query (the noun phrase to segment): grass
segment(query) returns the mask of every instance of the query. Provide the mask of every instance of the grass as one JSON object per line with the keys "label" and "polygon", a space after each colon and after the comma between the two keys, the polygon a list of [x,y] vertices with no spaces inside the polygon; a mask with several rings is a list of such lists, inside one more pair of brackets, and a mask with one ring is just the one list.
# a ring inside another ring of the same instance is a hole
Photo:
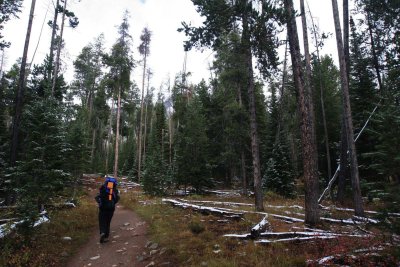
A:
{"label": "grass", "polygon": [[[329,240],[320,240],[302,243],[279,243],[267,245],[256,244],[251,240],[241,240],[223,237],[224,234],[241,233],[248,233],[252,227],[262,219],[262,215],[256,214],[246,214],[243,220],[224,223],[218,222],[221,218],[210,215],[206,216],[189,210],[185,210],[162,204],[160,198],[150,198],[138,192],[133,192],[121,198],[123,205],[132,209],[148,222],[151,240],[167,250],[162,259],[157,259],[156,262],[170,262],[172,266],[290,266],[306,266],[306,259],[318,259],[329,255],[340,254],[346,254],[357,249],[370,247],[386,242],[380,234],[377,238],[359,239],[345,237]],[[361,255],[357,261],[343,257],[341,264],[355,266],[396,266],[398,247],[378,253],[384,256],[374,258]],[[193,200],[209,200],[253,203],[250,198],[224,198],[213,196],[196,196],[186,197]],[[284,199],[270,195],[267,199],[268,205],[302,205],[302,199]],[[273,231],[288,231],[293,226],[305,226],[299,223],[287,224],[278,220],[273,220],[270,216],[269,220]],[[285,215],[284,210],[269,208],[267,212]],[[330,225],[325,223],[317,226],[322,229],[332,229]],[[241,206],[240,209],[252,210],[252,207]],[[300,212],[293,208],[291,211]]]}
{"label": "grass", "polygon": [[[94,201],[83,195],[79,200],[80,204],[77,208],[64,210],[52,211],[49,212],[50,222],[42,225],[35,229],[29,237],[23,236],[15,232],[1,240],[0,247],[0,266],[8,266],[12,267],[27,266],[33,267],[38,266],[61,266],[65,265],[69,255],[73,254],[81,245],[87,242],[97,221],[96,209],[89,203]],[[67,236],[72,237],[72,241],[63,241],[62,238]]]}

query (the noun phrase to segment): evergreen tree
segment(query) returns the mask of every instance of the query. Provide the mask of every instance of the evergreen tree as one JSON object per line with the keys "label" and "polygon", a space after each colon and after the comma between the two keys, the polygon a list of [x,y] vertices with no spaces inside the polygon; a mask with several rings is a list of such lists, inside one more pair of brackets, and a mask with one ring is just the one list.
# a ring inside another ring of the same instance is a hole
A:
{"label": "evergreen tree", "polygon": [[3,49],[10,46],[10,43],[3,40],[2,32],[4,28],[4,24],[8,21],[13,17],[18,17],[18,13],[21,12],[22,4],[23,0],[4,0],[0,2],[0,50],[1,50],[5,51]]}
{"label": "evergreen tree", "polygon": [[179,126],[175,135],[175,141],[176,165],[175,170],[177,174],[177,181],[178,185],[191,186],[198,192],[200,192],[206,187],[212,186],[209,168],[207,165],[208,151],[208,139],[206,133],[206,122],[202,105],[198,98],[195,94],[184,109],[183,116],[180,117]]}
{"label": "evergreen tree", "polygon": [[23,118],[22,127],[26,137],[23,142],[24,146],[24,157],[18,163],[16,170],[16,174],[21,182],[21,186],[14,186],[21,198],[19,202],[24,212],[37,212],[37,207],[48,203],[51,197],[63,190],[68,183],[71,176],[66,170],[66,164],[68,161],[66,155],[69,149],[65,134],[66,130],[62,119],[63,109],[55,99],[42,99],[38,98],[26,107]]}

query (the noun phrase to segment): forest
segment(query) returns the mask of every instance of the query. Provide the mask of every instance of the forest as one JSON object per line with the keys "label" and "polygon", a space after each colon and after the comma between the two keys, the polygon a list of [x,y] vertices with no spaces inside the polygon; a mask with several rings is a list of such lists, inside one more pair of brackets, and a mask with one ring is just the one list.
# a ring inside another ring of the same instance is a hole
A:
{"label": "forest", "polygon": [[[204,20],[200,27],[184,21],[175,29],[187,38],[182,47],[186,54],[194,50],[211,49],[214,57],[209,69],[210,77],[194,84],[184,61],[183,68],[169,83],[152,86],[152,67],[148,60],[152,55],[152,29],[145,26],[139,36],[131,36],[130,29],[135,20],[126,10],[116,30],[118,36],[110,48],[105,47],[105,35],[100,32],[96,39],[82,46],[81,52],[73,60],[73,80],[66,80],[62,56],[65,43],[76,41],[63,38],[64,32],[79,27],[79,19],[70,7],[68,0],[54,0],[53,16],[46,26],[51,28],[49,50],[42,63],[32,65],[27,57],[28,50],[34,50],[31,34],[37,0],[30,0],[30,15],[21,57],[8,69],[3,69],[4,54],[11,45],[2,33],[8,22],[18,23],[23,0],[5,0],[0,2],[0,47],[1,53],[0,88],[0,230],[1,266],[59,266],[69,261],[58,251],[35,255],[30,249],[44,236],[51,236],[53,230],[48,224],[58,223],[64,230],[73,228],[80,245],[84,245],[96,223],[93,213],[87,204],[94,201],[89,193],[106,174],[120,180],[122,204],[146,221],[151,241],[162,245],[169,253],[160,253],[160,261],[149,256],[147,263],[139,262],[139,266],[187,266],[338,266],[399,266],[400,255],[400,0],[329,0],[334,23],[330,29],[319,28],[306,0],[190,0]],[[320,52],[329,37],[337,42],[337,58]],[[140,84],[133,81],[132,72],[140,73]],[[190,250],[197,250],[199,255],[190,256]],[[177,234],[176,227],[186,230]]]}

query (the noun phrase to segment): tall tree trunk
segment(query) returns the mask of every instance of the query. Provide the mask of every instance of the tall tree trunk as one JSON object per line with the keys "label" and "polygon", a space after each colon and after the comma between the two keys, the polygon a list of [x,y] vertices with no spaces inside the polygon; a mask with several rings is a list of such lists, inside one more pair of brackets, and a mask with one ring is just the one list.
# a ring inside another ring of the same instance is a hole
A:
{"label": "tall tree trunk", "polygon": [[91,154],[90,158],[92,169],[93,171],[93,167],[94,157],[95,149],[96,133],[96,129],[93,129],[92,135],[92,139]]}
{"label": "tall tree trunk", "polygon": [[338,185],[337,194],[336,198],[339,203],[344,204],[345,193],[346,183],[346,179],[349,175],[348,162],[348,147],[346,129],[345,122],[345,118],[344,109],[342,112],[341,134],[340,153],[340,154],[338,180]]}
{"label": "tall tree trunk", "polygon": [[114,169],[114,177],[117,178],[118,176],[118,169],[119,151],[119,138],[120,132],[119,134],[120,128],[120,121],[121,103],[121,86],[119,86],[118,91],[117,113],[116,130],[115,150]]}
{"label": "tall tree trunk", "polygon": [[250,40],[247,9],[243,16],[243,22],[242,45],[244,50],[247,70],[249,104],[250,118],[251,144],[253,163],[254,186],[255,196],[255,207],[257,211],[264,211],[263,202],[263,196],[261,180],[261,175],[259,153],[259,142],[257,130],[256,112],[255,103],[255,87],[253,74],[252,55],[250,43]]}
{"label": "tall tree trunk", "polygon": [[48,76],[48,80],[51,81],[53,68],[54,52],[54,45],[56,34],[57,23],[58,15],[58,11],[59,1],[61,0],[57,0],[54,12],[55,12],[53,21],[51,39],[50,43],[49,60],[49,64],[47,76]]}
{"label": "tall tree trunk", "polygon": [[63,36],[64,25],[66,10],[67,4],[67,0],[64,0],[64,5],[62,18],[60,34],[59,43],[58,43],[56,59],[55,63],[54,74],[53,78],[52,85],[51,95],[54,96],[57,78],[59,70],[60,64],[60,56],[62,44]]}
{"label": "tall tree trunk", "polygon": [[[247,183],[246,170],[245,153],[245,145],[242,145],[241,152],[241,173],[242,177],[243,193],[246,197],[248,194]],[[237,90],[239,106],[241,108],[243,107],[242,94],[241,96],[242,91],[239,85]],[[243,123],[243,121],[241,118],[241,123]]]}
{"label": "tall tree trunk", "polygon": [[142,85],[141,103],[140,122],[139,128],[138,145],[138,182],[142,181],[141,180],[141,172],[142,154],[142,141],[143,135],[142,137],[143,127],[144,103],[144,88],[145,84],[146,68],[146,64],[147,54],[145,51],[144,56],[144,64],[143,68]]}
{"label": "tall tree trunk", "polygon": [[368,10],[367,12],[367,20],[369,35],[370,37],[371,47],[373,58],[373,63],[376,73],[378,82],[379,90],[382,95],[383,91],[383,87],[381,78],[379,62],[378,57],[376,52],[376,48],[375,43],[373,36],[371,19],[370,18],[370,14]]}
{"label": "tall tree trunk", "polygon": [[346,61],[345,57],[339,18],[338,5],[336,0],[332,0],[332,6],[336,37],[337,43],[337,47],[340,65],[341,82],[343,101],[344,110],[345,118],[345,122],[346,132],[348,145],[350,154],[351,170],[351,177],[354,201],[355,215],[360,216],[364,215],[363,205],[362,200],[359,179],[358,164],[355,145],[354,139],[352,118],[351,111],[349,92],[349,85],[348,81]]}
{"label": "tall tree trunk", "polygon": [[293,71],[295,86],[298,93],[298,102],[301,119],[301,137],[303,149],[303,174],[305,185],[305,221],[307,224],[314,225],[318,223],[319,219],[318,194],[319,187],[318,182],[318,175],[317,152],[315,137],[315,130],[313,118],[313,109],[312,98],[310,89],[305,88],[304,75],[301,65],[301,59],[299,42],[293,4],[293,0],[285,0],[284,3],[288,18],[287,24]]}
{"label": "tall tree trunk", "polygon": [[30,39],[31,32],[33,21],[36,0],[32,0],[28,24],[23,53],[20,69],[18,84],[18,88],[16,96],[15,105],[15,114],[13,118],[12,136],[11,149],[11,156],[10,163],[11,167],[14,167],[16,162],[18,149],[19,137],[19,131],[21,119],[22,110],[23,102],[25,87],[26,69],[27,57]]}
{"label": "tall tree trunk", "polygon": [[[25,87],[26,64],[30,38],[33,21],[36,0],[32,0],[28,24],[25,41],[22,60],[21,63],[18,83],[18,87],[16,95],[15,106],[15,113],[13,118],[12,133],[11,142],[10,165],[13,168],[16,164],[17,156],[18,152],[19,140],[19,134],[23,103]],[[7,192],[6,200],[6,204],[8,205],[15,201],[14,194],[13,192]],[[18,187],[20,183],[19,178],[16,178],[16,184]]]}
{"label": "tall tree trunk", "polygon": [[320,57],[318,41],[317,36],[317,34],[314,21],[313,22],[313,17],[311,16],[313,31],[315,41],[315,45],[317,56],[318,63],[319,67],[318,74],[319,78],[320,96],[321,110],[323,123],[324,133],[325,146],[327,161],[327,183],[330,180],[332,173],[331,159],[329,145],[329,135],[327,125],[324,97],[323,88],[324,88],[323,83],[322,66]]}
{"label": "tall tree trunk", "polygon": [[112,105],[110,113],[109,122],[108,136],[106,146],[106,158],[105,169],[105,173],[108,174],[109,168],[109,150],[111,141],[112,129],[112,114],[114,110],[115,104],[115,102],[113,98],[110,100],[112,101]]}
{"label": "tall tree trunk", "polygon": [[[148,103],[149,99],[147,99],[146,99],[145,108],[145,113],[144,126],[144,130],[143,147],[143,163],[145,163],[146,157],[146,149],[147,131],[147,127],[148,109]],[[147,76],[147,87],[146,98],[147,98],[148,98],[149,94],[150,74],[151,73],[149,69],[148,71]]]}

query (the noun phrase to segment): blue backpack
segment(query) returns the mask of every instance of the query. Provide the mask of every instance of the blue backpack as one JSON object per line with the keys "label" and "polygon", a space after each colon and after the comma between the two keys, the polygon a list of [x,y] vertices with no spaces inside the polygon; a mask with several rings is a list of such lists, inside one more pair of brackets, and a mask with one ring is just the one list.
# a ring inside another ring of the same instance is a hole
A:
{"label": "blue backpack", "polygon": [[105,209],[113,209],[115,208],[115,204],[117,203],[119,199],[117,187],[117,180],[113,177],[107,177],[106,180],[100,190],[100,195],[99,193],[100,199],[100,207],[104,208]]}

